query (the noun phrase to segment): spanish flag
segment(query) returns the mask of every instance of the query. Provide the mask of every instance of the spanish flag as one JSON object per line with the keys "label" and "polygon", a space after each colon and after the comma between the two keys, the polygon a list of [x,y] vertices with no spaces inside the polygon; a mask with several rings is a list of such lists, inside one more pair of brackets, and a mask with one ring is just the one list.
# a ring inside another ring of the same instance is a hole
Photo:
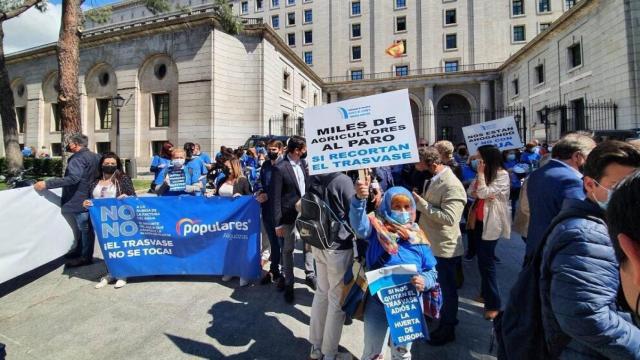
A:
{"label": "spanish flag", "polygon": [[403,43],[402,41],[398,41],[393,44],[387,48],[385,52],[389,55],[395,58],[401,57],[405,52],[405,48]]}

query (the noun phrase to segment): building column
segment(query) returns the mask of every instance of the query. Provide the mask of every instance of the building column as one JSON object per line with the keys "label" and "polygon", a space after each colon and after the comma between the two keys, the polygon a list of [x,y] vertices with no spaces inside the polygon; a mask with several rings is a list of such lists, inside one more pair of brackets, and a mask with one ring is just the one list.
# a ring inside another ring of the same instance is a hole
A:
{"label": "building column", "polygon": [[334,91],[333,91],[331,92],[330,93],[330,103],[334,103],[338,101],[338,92]]}
{"label": "building column", "polygon": [[488,81],[481,81],[480,84],[480,122],[484,122],[492,119],[487,119],[487,114],[490,109],[490,85]]}
{"label": "building column", "polygon": [[424,106],[423,113],[424,113],[422,137],[428,141],[429,145],[433,145],[436,140],[436,131],[435,118],[434,95],[434,85],[427,85],[424,89]]}

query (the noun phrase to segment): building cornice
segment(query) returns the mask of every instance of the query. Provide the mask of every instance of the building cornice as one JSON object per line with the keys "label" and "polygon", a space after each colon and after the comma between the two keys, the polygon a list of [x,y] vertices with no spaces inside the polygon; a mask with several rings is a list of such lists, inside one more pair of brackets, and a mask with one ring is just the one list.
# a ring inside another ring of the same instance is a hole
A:
{"label": "building cornice", "polygon": [[555,31],[565,25],[568,21],[573,20],[577,13],[582,11],[589,6],[599,1],[600,0],[578,0],[575,5],[552,23],[549,28],[539,34],[514,54],[507,59],[498,69],[499,73],[503,71],[528,53],[532,49],[536,47],[540,43],[553,36]]}

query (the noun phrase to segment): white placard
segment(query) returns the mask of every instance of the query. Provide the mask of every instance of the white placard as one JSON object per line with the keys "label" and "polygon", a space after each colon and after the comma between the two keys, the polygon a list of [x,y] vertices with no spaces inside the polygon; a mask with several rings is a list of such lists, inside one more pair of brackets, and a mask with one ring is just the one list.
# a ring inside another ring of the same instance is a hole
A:
{"label": "white placard", "polygon": [[4,282],[45,264],[67,253],[70,249],[74,240],[72,228],[62,215],[60,207],[60,199],[61,189],[37,193],[32,187],[0,191],[0,283]]}
{"label": "white placard", "polygon": [[515,149],[523,147],[519,132],[513,116],[499,119],[468,126],[462,128],[469,154],[475,154],[478,147],[485,145],[496,145],[501,151]]}
{"label": "white placard", "polygon": [[308,153],[309,170],[311,175],[419,162],[418,150],[409,100],[408,89],[353,99],[305,109],[304,114],[304,122]]}

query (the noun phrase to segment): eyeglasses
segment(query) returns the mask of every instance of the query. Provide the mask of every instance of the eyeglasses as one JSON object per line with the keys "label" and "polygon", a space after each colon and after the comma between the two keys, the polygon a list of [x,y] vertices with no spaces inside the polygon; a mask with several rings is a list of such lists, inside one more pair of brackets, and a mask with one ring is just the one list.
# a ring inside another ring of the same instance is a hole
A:
{"label": "eyeglasses", "polygon": [[424,147],[428,146],[428,144],[424,143],[420,144],[419,145],[419,146]]}

